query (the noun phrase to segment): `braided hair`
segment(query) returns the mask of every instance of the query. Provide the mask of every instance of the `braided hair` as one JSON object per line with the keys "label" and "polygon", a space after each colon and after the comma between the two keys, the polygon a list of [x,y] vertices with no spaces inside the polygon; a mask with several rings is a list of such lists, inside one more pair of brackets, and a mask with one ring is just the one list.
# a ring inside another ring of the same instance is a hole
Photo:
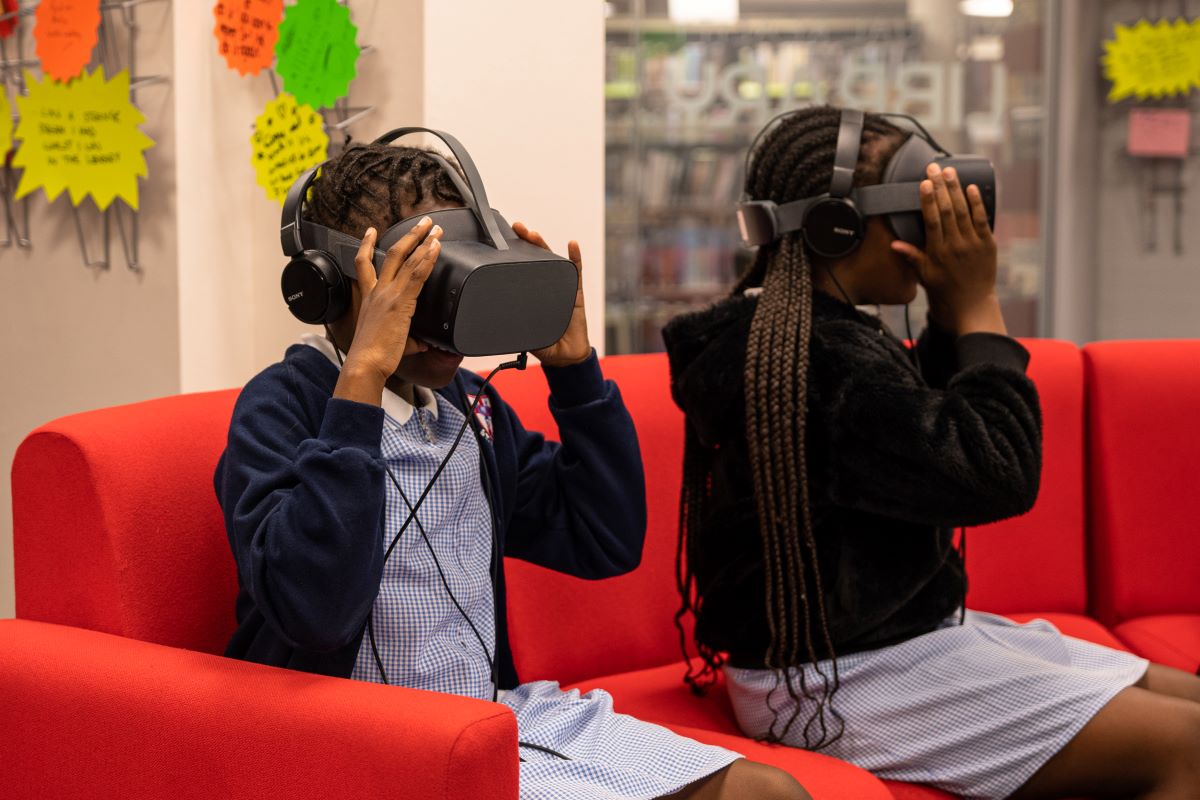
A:
{"label": "braided hair", "polygon": [[[758,250],[754,263],[733,289],[736,296],[753,287],[762,287],[749,332],[744,365],[745,429],[763,552],[766,613],[769,639],[763,663],[775,672],[776,683],[766,701],[775,715],[764,740],[782,742],[797,723],[803,702],[815,708],[801,730],[805,748],[817,750],[839,739],[845,724],[830,703],[839,686],[836,656],[825,610],[823,588],[810,511],[805,442],[810,335],[812,328],[813,266],[830,267],[810,252],[798,230]],[[841,112],[833,107],[803,109],[783,117],[762,136],[749,158],[744,190],[750,197],[780,204],[825,193],[832,179]],[[697,562],[698,532],[707,514],[715,452],[702,444],[689,425],[686,433],[677,574],[677,584],[683,600],[677,622],[688,612],[700,618],[704,602],[690,565]],[[908,135],[879,116],[867,114],[864,122],[863,143],[854,177],[855,187],[879,183],[884,163]],[[699,672],[688,671],[687,682],[699,693],[714,681],[724,656],[697,641],[703,665]],[[771,697],[783,684],[795,708],[784,724]],[[812,665],[817,679],[811,684],[804,665]],[[823,655],[831,660],[828,672],[818,664]]]}
{"label": "braided hair", "polygon": [[414,213],[424,203],[435,202],[449,206],[461,206],[466,202],[441,163],[425,149],[372,143],[352,145],[325,165],[311,189],[311,194],[306,206],[306,219],[355,237],[361,236],[366,227],[373,226],[382,231]]}

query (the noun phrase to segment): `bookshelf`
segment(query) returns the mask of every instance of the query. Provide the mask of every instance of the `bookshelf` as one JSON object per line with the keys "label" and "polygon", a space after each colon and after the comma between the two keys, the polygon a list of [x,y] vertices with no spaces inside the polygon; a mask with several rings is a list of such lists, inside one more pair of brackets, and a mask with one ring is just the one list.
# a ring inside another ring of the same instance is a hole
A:
{"label": "bookshelf", "polygon": [[[986,154],[997,165],[1000,193],[998,237],[1001,254],[1001,295],[1017,335],[1035,335],[1043,255],[1039,180],[1044,118],[1041,55],[1043,0],[1017,0],[1014,16],[1000,21],[961,17],[953,0],[874,4],[874,15],[856,14],[861,3],[741,0],[742,16],[736,23],[679,25],[667,18],[664,4],[649,0],[611,2],[606,32],[606,338],[610,354],[661,351],[661,327],[674,315],[707,305],[725,294],[753,255],[740,247],[733,208],[741,190],[744,153],[757,131],[776,113],[805,105],[828,103],[915,114],[952,151]],[[901,311],[884,310],[888,323],[903,325]],[[912,309],[915,328],[924,318],[920,302]]]}

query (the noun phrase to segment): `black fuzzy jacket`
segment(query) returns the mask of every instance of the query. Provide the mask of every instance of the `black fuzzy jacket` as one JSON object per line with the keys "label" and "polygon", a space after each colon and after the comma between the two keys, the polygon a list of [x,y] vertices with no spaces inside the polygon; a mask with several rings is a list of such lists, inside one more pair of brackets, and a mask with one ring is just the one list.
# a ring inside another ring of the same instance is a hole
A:
{"label": "black fuzzy jacket", "polygon": [[[953,544],[953,529],[1023,514],[1033,505],[1038,492],[1041,462],[1041,416],[1036,390],[1025,374],[1029,354],[1016,340],[993,334],[972,334],[957,338],[932,326],[919,339],[920,373],[901,343],[873,319],[818,291],[814,296],[806,445],[812,516],[831,636],[838,655],[890,645],[930,631],[962,604],[967,584],[963,562]],[[768,642],[762,550],[745,434],[743,373],[746,342],[757,298],[737,295],[709,309],[674,319],[663,332],[670,359],[673,398],[685,412],[693,438],[716,451],[708,516],[699,523],[693,568],[702,602],[696,625],[696,637],[740,666],[761,667]]]}

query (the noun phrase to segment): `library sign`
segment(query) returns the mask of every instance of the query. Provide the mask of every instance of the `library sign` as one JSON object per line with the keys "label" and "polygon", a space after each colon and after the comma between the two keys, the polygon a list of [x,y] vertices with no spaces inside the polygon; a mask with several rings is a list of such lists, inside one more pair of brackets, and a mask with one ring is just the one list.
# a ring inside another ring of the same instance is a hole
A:
{"label": "library sign", "polygon": [[984,103],[984,109],[965,110],[965,65],[960,62],[913,62],[890,70],[888,65],[862,62],[852,57],[843,62],[837,78],[830,82],[810,80],[806,68],[798,68],[791,83],[768,81],[761,66],[753,63],[732,64],[720,69],[712,63],[702,66],[699,81],[684,81],[679,69],[670,70],[665,89],[668,110],[679,114],[685,124],[710,123],[708,115],[715,105],[731,110],[731,119],[763,124],[773,114],[793,108],[830,103],[846,107],[911,114],[931,128],[963,128],[969,121],[987,127],[1000,126],[1005,110],[1007,76],[1003,63],[990,63],[990,96]]}

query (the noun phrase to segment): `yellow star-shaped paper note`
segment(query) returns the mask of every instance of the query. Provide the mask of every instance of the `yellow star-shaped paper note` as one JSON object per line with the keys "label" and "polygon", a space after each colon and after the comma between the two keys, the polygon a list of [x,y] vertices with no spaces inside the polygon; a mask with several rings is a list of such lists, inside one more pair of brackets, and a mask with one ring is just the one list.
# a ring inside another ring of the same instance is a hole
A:
{"label": "yellow star-shaped paper note", "polygon": [[267,104],[263,112],[256,120],[251,140],[253,162],[258,183],[265,189],[268,197],[282,204],[291,185],[306,170],[324,161],[327,157],[329,141],[322,116],[309,106],[297,103],[294,97],[287,93],[282,93]]}
{"label": "yellow star-shaped paper note", "polygon": [[1107,99],[1112,103],[1131,96],[1141,99],[1187,94],[1192,88],[1200,88],[1200,19],[1191,23],[1179,18],[1172,23],[1162,19],[1152,25],[1145,19],[1130,27],[1116,24],[1114,38],[1104,42],[1105,53],[1102,59],[1105,76],[1113,83]]}
{"label": "yellow star-shaped paper note", "polygon": [[144,152],[155,143],[138,128],[145,118],[129,99],[129,72],[122,71],[106,82],[102,67],[69,83],[59,83],[49,78],[39,80],[27,72],[28,96],[16,98],[20,119],[15,136],[22,142],[14,158],[14,165],[24,169],[15,197],[20,198],[42,188],[51,202],[65,189],[74,205],[79,205],[89,194],[100,209],[104,211],[118,196],[136,211],[139,200],[138,178],[148,175]]}

